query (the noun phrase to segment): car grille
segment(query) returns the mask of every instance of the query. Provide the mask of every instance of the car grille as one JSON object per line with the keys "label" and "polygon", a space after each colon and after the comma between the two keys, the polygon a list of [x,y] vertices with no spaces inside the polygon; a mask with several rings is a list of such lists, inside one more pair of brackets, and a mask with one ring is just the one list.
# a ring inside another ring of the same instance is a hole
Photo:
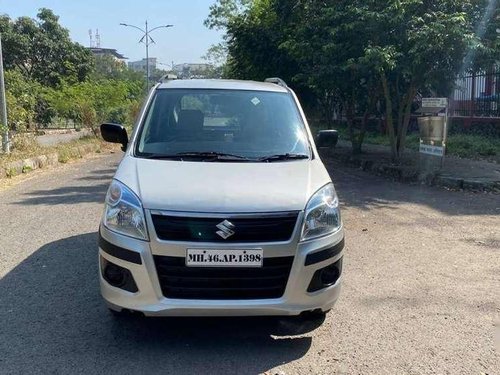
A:
{"label": "car grille", "polygon": [[[289,212],[285,213],[263,215],[230,217],[230,215],[223,218],[201,217],[170,216],[158,214],[152,214],[152,218],[156,233],[159,239],[173,241],[204,242],[244,243],[257,242],[277,242],[290,240],[297,222],[298,212]],[[216,226],[225,220],[228,220],[233,226],[234,234],[225,239],[216,233],[220,230]]]}
{"label": "car grille", "polygon": [[185,299],[226,300],[280,298],[284,293],[294,258],[295,257],[264,258],[262,267],[258,268],[228,267],[186,267],[184,257],[154,256],[156,268],[162,292],[166,298]]}

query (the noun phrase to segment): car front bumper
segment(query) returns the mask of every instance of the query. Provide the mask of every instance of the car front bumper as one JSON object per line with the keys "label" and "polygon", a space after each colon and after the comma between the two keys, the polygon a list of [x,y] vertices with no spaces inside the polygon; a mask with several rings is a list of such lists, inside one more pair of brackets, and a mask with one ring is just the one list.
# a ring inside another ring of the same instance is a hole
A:
{"label": "car front bumper", "polygon": [[[123,309],[141,312],[147,316],[217,316],[298,315],[303,312],[320,309],[326,311],[332,308],[338,298],[341,289],[342,273],[334,284],[313,292],[307,291],[313,277],[317,271],[335,263],[340,264],[343,256],[344,236],[343,229],[323,238],[299,243],[297,235],[288,243],[256,245],[264,250],[264,257],[293,256],[294,258],[287,284],[283,295],[279,298],[243,300],[210,300],[165,298],[161,290],[153,255],[182,256],[192,244],[182,243],[167,243],[154,239],[149,242],[134,239],[112,232],[101,224],[99,246],[99,257],[101,294],[110,308],[118,311]],[[138,291],[132,292],[110,285],[103,277],[103,262],[110,262],[128,270],[132,276]],[[255,248],[256,244],[247,244],[238,245],[232,244],[231,248]],[[204,244],[204,248],[225,248],[220,244]]]}

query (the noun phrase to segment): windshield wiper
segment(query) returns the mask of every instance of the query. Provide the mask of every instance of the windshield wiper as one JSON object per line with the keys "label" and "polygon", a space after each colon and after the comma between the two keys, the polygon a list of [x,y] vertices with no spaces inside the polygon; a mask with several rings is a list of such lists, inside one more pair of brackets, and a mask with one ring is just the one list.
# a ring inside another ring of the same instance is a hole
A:
{"label": "windshield wiper", "polygon": [[272,155],[264,157],[258,159],[258,161],[265,162],[283,161],[288,160],[292,160],[309,159],[309,155],[305,154],[285,153],[287,154],[280,154]]}
{"label": "windshield wiper", "polygon": [[182,160],[182,156],[181,155],[173,154],[147,154],[142,156],[147,159],[166,160]]}
{"label": "windshield wiper", "polygon": [[250,160],[249,158],[239,155],[227,153],[217,152],[213,151],[209,151],[207,152],[185,152],[177,153],[176,155],[188,157],[196,157],[209,158],[214,157],[214,158],[218,157],[223,158],[231,158],[240,160]]}
{"label": "windshield wiper", "polygon": [[243,156],[233,154],[217,152],[207,151],[209,152],[183,152],[172,154],[152,154],[144,156],[148,159],[163,159],[182,160],[186,158],[193,158],[214,161],[236,161],[234,160],[243,161],[249,161],[253,160]]}

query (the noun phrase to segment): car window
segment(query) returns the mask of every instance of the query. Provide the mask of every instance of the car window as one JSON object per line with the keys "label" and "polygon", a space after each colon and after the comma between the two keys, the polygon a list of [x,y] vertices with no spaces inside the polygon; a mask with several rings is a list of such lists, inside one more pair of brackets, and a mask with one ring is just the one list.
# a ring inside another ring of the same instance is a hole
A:
{"label": "car window", "polygon": [[293,153],[309,155],[309,147],[304,126],[293,97],[286,93],[234,90],[199,90],[159,89],[156,93],[149,108],[140,132],[136,150],[137,156],[147,156],[151,154],[163,154],[168,155],[177,153],[196,152],[230,153],[247,158],[257,159],[272,155]]}

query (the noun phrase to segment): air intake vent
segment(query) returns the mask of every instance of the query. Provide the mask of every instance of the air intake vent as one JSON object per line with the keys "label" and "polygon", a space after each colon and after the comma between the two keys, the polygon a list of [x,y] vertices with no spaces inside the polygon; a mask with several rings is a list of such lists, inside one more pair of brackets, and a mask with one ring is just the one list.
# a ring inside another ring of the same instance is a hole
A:
{"label": "air intake vent", "polygon": [[155,263],[163,295],[167,298],[186,299],[221,300],[258,299],[280,298],[284,293],[294,258],[295,257],[264,258],[263,267],[259,268],[202,267],[185,267],[185,258],[181,257],[154,256]]}

